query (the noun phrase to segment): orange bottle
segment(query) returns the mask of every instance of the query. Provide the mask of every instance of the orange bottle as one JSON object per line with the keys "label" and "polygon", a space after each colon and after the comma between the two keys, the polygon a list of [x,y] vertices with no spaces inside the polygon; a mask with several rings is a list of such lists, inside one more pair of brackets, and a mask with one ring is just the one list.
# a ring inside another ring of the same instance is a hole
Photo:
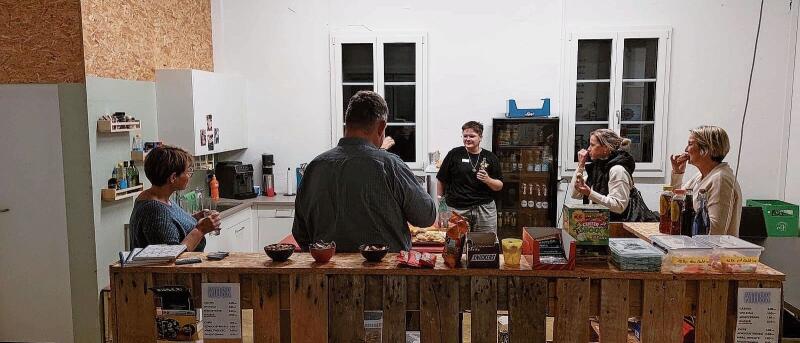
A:
{"label": "orange bottle", "polygon": [[215,175],[212,175],[212,180],[209,182],[210,196],[213,201],[219,200],[219,183],[217,180]]}

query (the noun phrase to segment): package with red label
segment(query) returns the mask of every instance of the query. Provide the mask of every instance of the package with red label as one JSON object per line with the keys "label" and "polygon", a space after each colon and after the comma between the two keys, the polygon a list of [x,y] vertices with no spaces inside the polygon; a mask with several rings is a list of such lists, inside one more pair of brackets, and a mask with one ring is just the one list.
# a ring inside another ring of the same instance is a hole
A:
{"label": "package with red label", "polygon": [[400,266],[401,265],[408,266],[418,268],[433,268],[436,263],[436,256],[429,253],[421,252],[412,250],[410,251],[402,251],[397,255],[396,260]]}
{"label": "package with red label", "polygon": [[469,224],[465,218],[453,212],[448,223],[448,229],[446,234],[444,251],[442,254],[445,264],[449,267],[453,268],[461,266],[461,259],[463,252],[463,248],[466,234],[469,230]]}

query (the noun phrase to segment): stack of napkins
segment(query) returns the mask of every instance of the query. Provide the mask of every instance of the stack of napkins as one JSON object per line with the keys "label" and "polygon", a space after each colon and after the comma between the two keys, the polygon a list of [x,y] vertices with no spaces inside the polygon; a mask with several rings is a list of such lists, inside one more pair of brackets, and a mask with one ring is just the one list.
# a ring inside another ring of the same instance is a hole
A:
{"label": "stack of napkins", "polygon": [[160,264],[172,262],[183,252],[188,248],[184,245],[180,244],[178,245],[149,245],[144,248],[136,248],[131,251],[120,252],[119,255],[120,261],[120,265],[124,267],[131,266],[138,266]]}
{"label": "stack of napkins", "polygon": [[648,271],[660,271],[662,259],[664,255],[662,251],[643,240],[638,238],[609,238],[609,249],[611,253],[612,262],[621,270]]}

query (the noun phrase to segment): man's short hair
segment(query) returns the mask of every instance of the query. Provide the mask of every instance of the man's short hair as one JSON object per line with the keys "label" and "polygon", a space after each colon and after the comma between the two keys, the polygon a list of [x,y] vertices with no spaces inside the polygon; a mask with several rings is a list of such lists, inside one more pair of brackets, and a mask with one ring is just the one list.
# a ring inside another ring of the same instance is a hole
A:
{"label": "man's short hair", "polygon": [[186,171],[189,167],[193,165],[193,157],[186,151],[177,147],[165,145],[154,149],[149,152],[145,158],[144,169],[147,179],[155,186],[161,186],[167,183],[170,176],[174,173],[179,176]]}
{"label": "man's short hair", "polygon": [[474,121],[470,121],[462,125],[462,131],[466,130],[467,129],[471,129],[477,133],[478,135],[482,137],[483,129],[484,131],[484,126],[480,122]]}
{"label": "man's short hair", "polygon": [[345,114],[345,125],[349,128],[365,130],[369,130],[373,128],[377,121],[381,120],[386,121],[388,113],[388,107],[384,99],[378,94],[372,91],[359,91],[349,99],[348,105]]}

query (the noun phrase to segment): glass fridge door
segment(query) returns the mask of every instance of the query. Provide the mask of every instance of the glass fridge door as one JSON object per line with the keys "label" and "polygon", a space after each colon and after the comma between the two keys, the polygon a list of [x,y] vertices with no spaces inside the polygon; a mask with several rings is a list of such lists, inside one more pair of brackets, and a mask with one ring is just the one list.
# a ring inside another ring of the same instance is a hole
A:
{"label": "glass fridge door", "polygon": [[500,160],[504,181],[504,187],[498,194],[498,234],[501,238],[510,237],[521,237],[522,227],[555,227],[556,192],[558,125],[557,119],[537,120],[509,120],[495,119],[493,149]]}

